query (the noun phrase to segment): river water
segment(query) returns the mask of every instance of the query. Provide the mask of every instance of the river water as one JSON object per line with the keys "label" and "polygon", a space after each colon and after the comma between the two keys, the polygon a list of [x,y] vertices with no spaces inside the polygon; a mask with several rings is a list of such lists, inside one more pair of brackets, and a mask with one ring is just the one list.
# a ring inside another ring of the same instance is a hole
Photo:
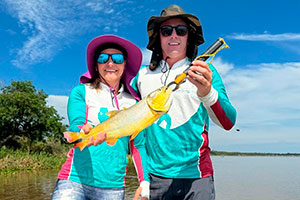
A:
{"label": "river water", "polygon": [[[219,200],[300,200],[300,157],[262,156],[212,156],[215,173],[215,177],[216,199]],[[50,199],[56,182],[57,170],[49,170],[47,171],[37,171],[19,172],[5,176],[0,176],[0,200],[6,200],[16,199],[21,200],[31,200]],[[132,199],[134,193],[138,186],[137,180],[133,166],[129,166],[126,181],[126,199]]]}

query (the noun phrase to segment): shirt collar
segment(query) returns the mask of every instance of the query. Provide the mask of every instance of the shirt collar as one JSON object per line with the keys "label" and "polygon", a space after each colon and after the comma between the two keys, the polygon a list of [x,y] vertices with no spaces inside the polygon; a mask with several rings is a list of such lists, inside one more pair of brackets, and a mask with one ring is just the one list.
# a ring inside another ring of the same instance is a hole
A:
{"label": "shirt collar", "polygon": [[[105,90],[106,91],[110,92],[111,91],[108,85],[104,84],[105,83],[100,82],[100,88]],[[124,90],[124,86],[121,82],[119,90],[117,95],[123,92]]]}
{"label": "shirt collar", "polygon": [[[182,66],[190,63],[190,61],[188,57],[187,57],[183,58],[184,59],[178,61],[175,63],[174,64],[172,67],[172,69],[175,69]],[[165,66],[167,66],[168,69],[170,69],[170,68],[167,62],[164,61],[166,60],[161,60],[160,64],[159,65],[161,69]]]}

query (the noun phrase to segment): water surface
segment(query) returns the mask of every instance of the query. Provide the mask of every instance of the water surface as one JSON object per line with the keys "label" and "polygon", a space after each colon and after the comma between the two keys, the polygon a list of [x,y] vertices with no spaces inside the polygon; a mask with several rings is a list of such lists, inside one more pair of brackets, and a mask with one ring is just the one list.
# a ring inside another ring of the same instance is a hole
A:
{"label": "water surface", "polygon": [[219,200],[300,200],[300,157],[278,156],[212,156],[212,160],[215,172],[215,177],[216,199]]}
{"label": "water surface", "polygon": [[[215,173],[216,200],[300,200],[300,157],[265,156],[212,156]],[[45,171],[28,171],[19,172],[5,176],[0,176],[0,200],[10,200],[14,199],[23,200],[31,200],[50,199],[56,182],[58,170],[49,170]],[[138,186],[138,183],[133,166],[129,166],[126,181],[126,199],[132,199]]]}

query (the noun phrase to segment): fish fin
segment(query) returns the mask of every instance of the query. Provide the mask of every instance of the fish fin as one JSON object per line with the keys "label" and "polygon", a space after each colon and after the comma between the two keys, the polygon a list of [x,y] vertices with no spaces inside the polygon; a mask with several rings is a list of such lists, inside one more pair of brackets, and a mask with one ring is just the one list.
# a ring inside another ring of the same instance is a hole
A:
{"label": "fish fin", "polygon": [[79,147],[81,151],[85,148],[88,142],[88,140],[86,139],[82,141],[74,144],[75,149],[77,147]]}
{"label": "fish fin", "polygon": [[69,143],[73,143],[74,145],[74,147],[79,147],[81,151],[84,149],[88,142],[87,138],[84,136],[86,136],[84,132],[71,132],[67,131],[65,132],[64,133],[64,138],[66,138]]}
{"label": "fish fin", "polygon": [[132,140],[137,136],[140,131],[136,131],[138,132],[133,133],[130,138],[130,140]]}
{"label": "fish fin", "polygon": [[110,117],[108,118],[110,118],[120,112],[120,110],[113,110],[115,111],[110,111],[106,113],[104,113]]}
{"label": "fish fin", "polygon": [[107,145],[112,146],[116,143],[119,138],[115,138],[113,139],[108,139],[106,143]]}
{"label": "fish fin", "polygon": [[85,134],[84,132],[73,132],[65,131],[64,134],[64,138],[66,138],[69,143],[72,143],[77,141],[81,139],[84,139],[82,138],[86,135]]}

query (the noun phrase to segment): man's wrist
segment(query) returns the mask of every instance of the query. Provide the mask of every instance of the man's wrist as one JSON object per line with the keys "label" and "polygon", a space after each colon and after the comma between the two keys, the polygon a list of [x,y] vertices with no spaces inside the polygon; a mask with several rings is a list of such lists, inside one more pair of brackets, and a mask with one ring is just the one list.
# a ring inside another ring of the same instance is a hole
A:
{"label": "man's wrist", "polygon": [[210,91],[206,96],[202,97],[198,96],[201,101],[206,105],[210,106],[214,104],[217,101],[218,97],[218,93],[212,86]]}

